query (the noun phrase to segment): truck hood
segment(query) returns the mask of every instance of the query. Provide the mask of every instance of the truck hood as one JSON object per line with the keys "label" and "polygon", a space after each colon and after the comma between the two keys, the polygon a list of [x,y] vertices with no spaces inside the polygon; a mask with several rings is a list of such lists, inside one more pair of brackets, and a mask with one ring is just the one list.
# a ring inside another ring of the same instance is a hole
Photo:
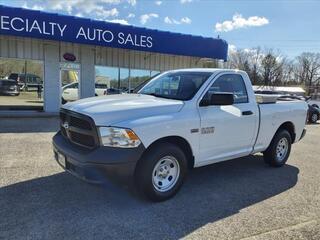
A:
{"label": "truck hood", "polygon": [[89,116],[92,118],[97,126],[115,126],[119,122],[145,117],[172,113],[180,111],[184,104],[183,101],[161,98],[148,95],[136,94],[119,94],[115,95],[88,98],[65,104],[62,108]]}

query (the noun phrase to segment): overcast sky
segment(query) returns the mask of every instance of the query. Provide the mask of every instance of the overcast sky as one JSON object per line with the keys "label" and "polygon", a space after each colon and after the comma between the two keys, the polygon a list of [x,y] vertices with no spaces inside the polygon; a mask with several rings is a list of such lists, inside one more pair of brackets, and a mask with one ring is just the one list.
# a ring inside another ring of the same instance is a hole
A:
{"label": "overcast sky", "polygon": [[320,0],[205,0],[165,0],[161,1],[147,0],[27,0],[0,0],[1,4],[10,6],[21,7],[76,16],[116,22],[157,29],[213,37],[219,36],[228,42],[232,48],[252,48],[259,46],[278,49],[287,56],[293,57],[305,51],[315,51],[320,52]]}

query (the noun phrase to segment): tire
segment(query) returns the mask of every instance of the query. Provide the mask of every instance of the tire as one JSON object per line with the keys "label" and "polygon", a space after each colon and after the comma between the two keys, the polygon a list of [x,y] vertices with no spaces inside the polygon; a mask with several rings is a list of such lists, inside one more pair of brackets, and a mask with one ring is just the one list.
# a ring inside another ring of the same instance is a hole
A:
{"label": "tire", "polygon": [[178,192],[184,181],[187,171],[187,160],[183,151],[175,145],[170,143],[161,143],[152,147],[142,158],[137,165],[135,176],[135,181],[137,189],[143,196],[152,201],[157,202],[164,201],[174,196]]}
{"label": "tire", "polygon": [[309,121],[312,123],[316,123],[318,120],[318,114],[316,113],[312,113],[310,116]]}
{"label": "tire", "polygon": [[281,129],[279,130],[278,130],[267,149],[264,153],[264,159],[266,163],[273,167],[279,167],[283,166],[286,162],[290,154],[291,150],[291,146],[292,140],[291,136],[287,130]]}

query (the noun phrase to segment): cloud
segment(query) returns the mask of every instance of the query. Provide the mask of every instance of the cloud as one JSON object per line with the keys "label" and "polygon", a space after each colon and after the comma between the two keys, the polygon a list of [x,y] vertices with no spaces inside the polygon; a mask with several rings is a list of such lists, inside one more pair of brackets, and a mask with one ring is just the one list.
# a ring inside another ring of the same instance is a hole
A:
{"label": "cloud", "polygon": [[102,3],[111,4],[117,5],[121,3],[121,0],[100,0]]}
{"label": "cloud", "polygon": [[133,13],[129,13],[127,17],[128,18],[134,18],[135,16],[135,14]]}
{"label": "cloud", "polygon": [[22,6],[22,8],[24,8],[29,9],[42,11],[45,10],[45,7],[40,5],[35,4],[35,5],[30,6],[32,7],[28,6],[28,5],[25,1]]}
{"label": "cloud", "polygon": [[45,9],[43,6],[37,5],[33,5],[31,8],[31,9],[36,10],[40,10],[41,11]]}
{"label": "cloud", "polygon": [[182,22],[180,23],[191,24],[191,22],[192,22],[190,18],[186,17],[183,17],[183,19],[182,17],[180,21]]}
{"label": "cloud", "polygon": [[175,18],[171,18],[167,16],[164,18],[164,22],[168,24],[177,24],[175,25],[184,24],[191,24],[191,22],[192,22],[190,18],[186,17],[184,17],[179,20],[173,19]]}
{"label": "cloud", "polygon": [[111,20],[106,20],[107,22],[118,23],[124,25],[130,25],[128,21],[124,19],[115,19]]}
{"label": "cloud", "polygon": [[131,6],[135,6],[137,3],[137,1],[135,0],[127,0],[127,1]]}
{"label": "cloud", "polygon": [[231,31],[237,29],[251,27],[255,27],[262,26],[268,24],[269,24],[269,20],[267,18],[263,17],[256,16],[252,16],[248,18],[247,19],[243,18],[241,14],[235,14],[232,19],[232,20],[225,21],[221,23],[216,23],[215,27],[215,31],[218,32],[226,32]]}
{"label": "cloud", "polygon": [[144,25],[145,24],[152,18],[158,18],[159,16],[160,15],[153,13],[149,13],[151,14],[145,14],[140,16],[140,23]]}
{"label": "cloud", "polygon": [[155,1],[155,4],[159,6],[162,4],[162,1]]}
{"label": "cloud", "polygon": [[191,3],[193,0],[180,0],[180,3],[183,4],[187,3]]}
{"label": "cloud", "polygon": [[80,13],[75,14],[76,17],[82,17],[84,16]]}
{"label": "cloud", "polygon": [[125,4],[133,6],[137,5],[137,0],[50,0],[46,1],[40,0],[28,0],[23,3],[22,7],[31,9],[42,10],[57,11],[63,13],[95,19],[99,19],[106,20],[111,17],[115,17],[119,16],[119,12],[117,8],[110,6],[114,5]]}
{"label": "cloud", "polygon": [[115,17],[119,15],[119,10],[118,12],[117,8],[114,8],[110,10],[106,10],[103,8],[97,8],[95,13],[96,13],[97,16],[104,17],[104,18],[111,17]]}
{"label": "cloud", "polygon": [[229,44],[228,47],[228,52],[229,54],[237,52],[237,47],[235,45],[231,44]]}

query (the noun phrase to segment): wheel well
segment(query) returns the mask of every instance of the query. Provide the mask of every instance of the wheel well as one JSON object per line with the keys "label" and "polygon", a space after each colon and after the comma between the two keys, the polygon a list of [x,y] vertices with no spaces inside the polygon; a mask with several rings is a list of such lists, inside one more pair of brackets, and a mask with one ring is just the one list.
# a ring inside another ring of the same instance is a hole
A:
{"label": "wheel well", "polygon": [[181,137],[177,136],[169,136],[157,140],[150,145],[148,146],[147,150],[160,143],[171,143],[177,145],[185,154],[188,162],[188,166],[190,169],[194,167],[194,158],[192,150],[190,145],[188,141],[185,139]]}
{"label": "wheel well", "polygon": [[292,143],[294,143],[296,135],[295,132],[295,128],[293,123],[291,122],[286,122],[281,125],[280,126],[277,131],[279,131],[281,129],[287,130],[290,134],[291,135]]}

